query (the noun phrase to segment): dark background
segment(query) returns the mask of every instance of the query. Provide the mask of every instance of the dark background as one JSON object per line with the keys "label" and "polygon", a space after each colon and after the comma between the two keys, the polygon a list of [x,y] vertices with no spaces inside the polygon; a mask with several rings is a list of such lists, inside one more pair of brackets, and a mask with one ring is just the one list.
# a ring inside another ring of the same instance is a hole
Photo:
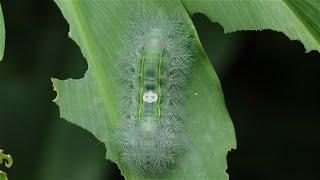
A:
{"label": "dark background", "polygon": [[[282,33],[267,31],[238,32],[230,34],[223,34],[223,30],[220,25],[212,23],[204,16],[197,14],[193,18],[202,42],[220,78],[224,92],[227,106],[234,123],[237,136],[238,149],[229,153],[228,159],[230,179],[258,180],[297,179],[320,179],[319,169],[320,165],[320,118],[320,87],[319,83],[320,75],[320,54],[314,51],[306,55],[303,45],[297,41],[291,41]],[[52,88],[51,77],[62,79],[83,77],[87,67],[86,61],[82,56],[80,50],[71,39],[67,37],[68,25],[56,5],[51,1],[36,0],[20,1],[9,1],[1,0],[6,26],[6,46],[4,59],[0,64],[0,148],[4,149],[14,157],[15,164],[11,169],[0,168],[8,173],[11,180],[80,180],[121,179],[120,172],[114,164],[104,159],[105,150],[103,144],[98,141],[88,132],[60,118],[58,107],[52,101],[56,95]]]}

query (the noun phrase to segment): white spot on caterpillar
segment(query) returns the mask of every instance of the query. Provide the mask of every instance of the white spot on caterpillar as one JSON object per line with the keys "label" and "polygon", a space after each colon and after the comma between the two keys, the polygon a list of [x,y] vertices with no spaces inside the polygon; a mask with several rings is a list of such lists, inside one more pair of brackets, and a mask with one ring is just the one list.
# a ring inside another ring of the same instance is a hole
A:
{"label": "white spot on caterpillar", "polygon": [[147,91],[149,92],[144,93],[143,97],[143,101],[148,103],[152,103],[157,101],[158,97],[158,95],[152,91]]}

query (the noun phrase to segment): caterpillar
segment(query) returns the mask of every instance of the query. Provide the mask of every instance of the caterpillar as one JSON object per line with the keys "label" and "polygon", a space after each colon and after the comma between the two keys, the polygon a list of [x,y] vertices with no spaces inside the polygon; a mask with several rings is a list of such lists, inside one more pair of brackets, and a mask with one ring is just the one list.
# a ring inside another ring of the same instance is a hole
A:
{"label": "caterpillar", "polygon": [[163,9],[149,11],[145,9],[138,15],[129,24],[132,30],[129,37],[125,40],[118,63],[117,75],[119,78],[120,86],[119,99],[121,110],[121,119],[115,134],[117,149],[123,162],[132,170],[139,173],[154,175],[160,175],[174,165],[186,150],[187,142],[183,129],[184,110],[184,92],[187,82],[187,76],[191,70],[193,55],[193,38],[187,32],[186,27],[179,19],[179,15],[173,16],[168,15]]}

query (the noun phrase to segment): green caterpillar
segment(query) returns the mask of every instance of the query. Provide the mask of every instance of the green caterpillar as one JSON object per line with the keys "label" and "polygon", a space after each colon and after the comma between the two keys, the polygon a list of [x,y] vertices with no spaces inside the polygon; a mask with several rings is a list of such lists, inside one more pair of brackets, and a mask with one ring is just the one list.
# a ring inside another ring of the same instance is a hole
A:
{"label": "green caterpillar", "polygon": [[175,164],[179,158],[185,151],[187,142],[183,130],[184,107],[183,103],[184,95],[184,91],[187,81],[186,75],[190,72],[193,56],[193,40],[187,32],[185,26],[176,17],[167,15],[163,9],[151,12],[144,10],[130,25],[132,29],[131,34],[124,43],[124,48],[121,52],[121,58],[119,58],[119,64],[118,75],[121,88],[119,99],[122,117],[115,136],[117,143],[117,150],[121,156],[121,160],[132,170],[136,172],[155,175],[160,175]]}

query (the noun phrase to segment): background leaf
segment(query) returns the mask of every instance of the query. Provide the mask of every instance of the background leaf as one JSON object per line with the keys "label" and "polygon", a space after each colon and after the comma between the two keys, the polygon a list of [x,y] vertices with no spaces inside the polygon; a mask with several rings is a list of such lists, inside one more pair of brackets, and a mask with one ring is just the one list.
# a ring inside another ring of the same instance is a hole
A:
{"label": "background leaf", "polygon": [[[117,114],[116,100],[117,86],[112,73],[114,68],[114,63],[117,59],[117,54],[121,48],[121,39],[125,34],[130,33],[127,23],[131,17],[132,13],[138,10],[135,2],[129,1],[91,1],[81,0],[75,1],[55,0],[70,25],[70,36],[80,47],[85,57],[88,61],[88,71],[83,79],[79,80],[72,80],[70,79],[65,81],[53,80],[54,86],[57,93],[56,103],[59,105],[61,116],[71,122],[78,125],[94,134],[98,139],[106,144],[107,150],[107,157],[113,161],[118,162],[118,157],[112,150],[111,145],[108,140],[116,125],[119,118],[119,114]],[[199,40],[197,40],[197,49],[199,53],[199,58],[195,61],[192,77],[189,83],[188,92],[193,92],[187,99],[186,107],[189,112],[185,121],[185,128],[191,146],[190,151],[174,170],[167,174],[164,178],[169,179],[225,179],[229,176],[225,172],[227,168],[226,155],[228,150],[236,146],[235,137],[232,123],[225,107],[222,91],[219,81],[210,63],[208,58],[203,50]],[[190,30],[197,36],[191,21],[180,1],[144,1],[145,7],[164,7],[170,11],[180,11],[183,16],[185,23],[190,25]],[[123,164],[119,164],[123,175],[130,179],[141,179],[141,178],[125,169]]]}
{"label": "background leaf", "polygon": [[[2,8],[0,3],[0,62],[3,58],[4,51],[5,41],[5,27],[3,17]],[[0,180],[5,179],[5,178],[0,175]],[[1,143],[0,146],[1,148]]]}
{"label": "background leaf", "polygon": [[301,41],[304,45],[307,51],[316,50],[320,52],[320,0],[245,0],[241,1],[235,0],[182,0],[183,4],[190,14],[200,12],[206,15],[214,22],[218,22],[223,26],[226,33],[242,30],[257,30],[270,29],[282,32],[291,39]]}
{"label": "background leaf", "polygon": [[3,16],[1,4],[0,5],[0,62],[3,58],[5,45],[5,26]]}

